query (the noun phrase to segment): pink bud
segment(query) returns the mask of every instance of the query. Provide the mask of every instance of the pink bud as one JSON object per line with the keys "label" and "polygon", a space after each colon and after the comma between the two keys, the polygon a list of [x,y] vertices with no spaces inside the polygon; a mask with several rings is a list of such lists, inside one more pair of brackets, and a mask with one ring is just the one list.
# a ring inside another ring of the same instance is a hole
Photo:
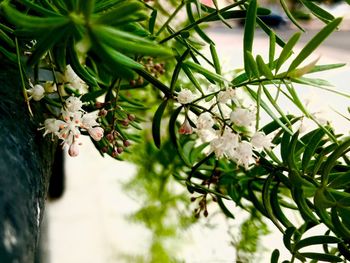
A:
{"label": "pink bud", "polygon": [[77,143],[75,142],[71,144],[69,148],[68,152],[71,157],[75,157],[78,156],[79,152],[79,148]]}
{"label": "pink bud", "polygon": [[186,118],[184,122],[179,129],[179,134],[182,134],[186,135],[188,134],[192,134],[193,130],[187,118]]}
{"label": "pink bud", "polygon": [[99,127],[96,127],[88,129],[88,131],[91,137],[96,141],[100,141],[102,139],[104,132],[103,128]]}
{"label": "pink bud", "polygon": [[125,140],[124,139],[123,144],[125,147],[131,146],[129,145],[131,144],[130,141],[126,140]]}

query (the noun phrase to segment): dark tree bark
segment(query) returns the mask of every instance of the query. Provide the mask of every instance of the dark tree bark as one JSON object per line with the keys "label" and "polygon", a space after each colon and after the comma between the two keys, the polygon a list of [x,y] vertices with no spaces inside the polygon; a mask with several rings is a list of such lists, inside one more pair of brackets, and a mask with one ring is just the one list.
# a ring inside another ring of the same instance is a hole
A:
{"label": "dark tree bark", "polygon": [[[42,116],[31,118],[23,97],[19,74],[17,68],[4,62],[0,62],[0,263],[33,263],[37,249],[40,231],[40,225],[44,209],[44,204],[47,193],[48,185],[53,163],[57,142],[52,142],[49,137],[43,138],[43,132],[38,130],[38,123],[43,123]],[[37,102],[31,102],[33,113],[42,112],[41,104]]]}

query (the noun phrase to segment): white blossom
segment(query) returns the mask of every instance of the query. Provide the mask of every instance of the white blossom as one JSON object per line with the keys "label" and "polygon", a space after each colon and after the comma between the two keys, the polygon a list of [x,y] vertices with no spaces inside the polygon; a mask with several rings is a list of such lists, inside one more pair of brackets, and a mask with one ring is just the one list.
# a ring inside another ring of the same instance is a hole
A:
{"label": "white blossom", "polygon": [[196,125],[197,129],[211,129],[214,124],[215,123],[210,113],[209,112],[205,112],[201,114],[200,114],[197,120],[197,121]]}
{"label": "white blossom", "polygon": [[202,142],[209,142],[215,138],[216,138],[216,133],[214,129],[196,129],[196,133]]}
{"label": "white blossom", "polygon": [[242,165],[245,169],[248,169],[250,164],[254,163],[255,161],[253,154],[252,146],[249,142],[245,141],[242,141],[238,146],[232,158],[238,165]]}
{"label": "white blossom", "polygon": [[31,88],[27,90],[27,92],[30,96],[29,99],[31,99],[31,98],[36,101],[40,101],[45,95],[45,91],[44,87],[38,84],[37,84],[33,86],[30,82]]}
{"label": "white blossom", "polygon": [[236,91],[230,87],[225,90],[226,91],[221,91],[219,92],[217,97],[218,101],[218,102],[222,103],[226,103],[229,99],[230,100],[234,99],[236,95]]}
{"label": "white blossom", "polygon": [[247,109],[243,108],[236,108],[231,112],[230,116],[230,120],[235,124],[239,126],[246,127],[251,126],[253,122],[255,119],[255,114],[251,111]]}
{"label": "white blossom", "polygon": [[182,104],[186,104],[190,103],[195,99],[195,95],[188,89],[183,89],[178,93],[177,98],[178,102]]}
{"label": "white blossom", "polygon": [[70,97],[66,99],[65,103],[67,111],[71,112],[69,113],[74,113],[79,111],[83,111],[82,108],[83,103],[82,102],[79,97],[70,96]]}
{"label": "white blossom", "polygon": [[104,134],[104,132],[103,128],[99,127],[94,127],[89,129],[88,128],[88,132],[91,137],[96,141],[100,141],[102,138]]}
{"label": "white blossom", "polygon": [[227,128],[226,127],[223,134],[218,136],[218,137],[213,139],[210,143],[211,152],[214,152],[217,158],[220,158],[224,156],[229,157],[233,155],[234,155],[236,148],[239,144],[239,135],[235,133],[231,130]]}
{"label": "white blossom", "polygon": [[98,125],[100,124],[96,120],[98,116],[96,112],[89,113],[85,113],[82,109],[82,103],[79,98],[73,96],[66,99],[65,103],[66,105],[66,109],[62,110],[61,114],[62,120],[53,118],[46,119],[44,125],[45,130],[44,135],[51,133],[57,136],[61,141],[62,139],[62,144],[68,146],[68,152],[70,156],[77,156],[79,153],[78,144],[79,146],[78,140],[82,131],[79,130],[83,129],[87,130],[90,136],[96,141],[101,140],[104,135],[104,129]]}
{"label": "white blossom", "polygon": [[99,124],[96,120],[98,117],[98,113],[96,110],[95,112],[87,113],[82,116],[82,127],[86,129],[89,129],[95,126],[98,126]]}
{"label": "white blossom", "polygon": [[262,149],[263,148],[268,149],[272,147],[271,139],[262,132],[257,132],[252,136],[251,140],[252,146],[258,149]]}
{"label": "white blossom", "polygon": [[77,90],[80,93],[86,93],[87,89],[87,85],[86,84],[74,71],[70,65],[67,65],[65,72],[62,74],[58,73],[57,75],[58,81],[62,83],[67,85],[73,89]]}
{"label": "white blossom", "polygon": [[44,136],[50,133],[55,134],[59,131],[59,128],[63,121],[52,118],[48,118],[50,119],[46,119],[44,123],[44,127],[45,131],[43,135]]}

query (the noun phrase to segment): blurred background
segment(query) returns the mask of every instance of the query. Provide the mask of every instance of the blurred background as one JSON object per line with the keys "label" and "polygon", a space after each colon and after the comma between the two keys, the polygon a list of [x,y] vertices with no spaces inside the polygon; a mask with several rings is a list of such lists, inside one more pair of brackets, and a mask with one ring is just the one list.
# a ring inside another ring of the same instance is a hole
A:
{"label": "blurred background", "polygon": [[[229,220],[222,215],[215,203],[208,205],[209,217],[196,219],[192,214],[196,207],[186,189],[164,170],[154,171],[148,170],[143,162],[155,162],[158,156],[147,156],[147,149],[141,149],[144,160],[134,160],[138,165],[117,161],[107,156],[102,158],[92,144],[86,137],[78,157],[72,158],[64,154],[64,177],[62,182],[64,190],[60,197],[48,200],[46,207],[42,237],[43,258],[41,262],[54,263],[63,263],[162,262],[269,262],[271,252],[275,248],[285,251],[279,233],[271,231],[273,227],[269,222],[253,219],[242,212],[233,213],[237,220]],[[350,7],[341,1],[318,1],[335,16],[346,16],[339,31],[334,33],[316,52],[315,57],[321,56],[320,64],[350,62]],[[243,20],[232,23],[232,30],[219,22],[206,29],[208,33],[214,40],[223,62],[223,68],[231,69],[243,66],[242,50]],[[313,88],[300,87],[299,92],[306,102],[313,98],[315,111],[322,110],[341,133],[349,134],[349,122],[339,116],[337,112],[346,112],[348,107],[347,98]],[[258,2],[263,6],[271,8],[273,14],[263,19],[274,28],[278,34],[286,40],[296,29],[286,18],[276,0]],[[322,26],[322,22],[315,19],[297,4],[297,1],[290,0],[289,3],[294,15],[306,29],[298,48],[302,47]],[[347,65],[342,68],[319,75],[333,84],[335,89],[349,93],[350,69]],[[267,54],[268,40],[265,34],[258,29],[254,43],[254,52],[263,56]],[[286,102],[284,110],[293,112],[293,108],[289,108]],[[234,204],[226,203],[235,212]],[[212,1],[203,1],[210,5]],[[227,1],[222,1],[221,6]]]}

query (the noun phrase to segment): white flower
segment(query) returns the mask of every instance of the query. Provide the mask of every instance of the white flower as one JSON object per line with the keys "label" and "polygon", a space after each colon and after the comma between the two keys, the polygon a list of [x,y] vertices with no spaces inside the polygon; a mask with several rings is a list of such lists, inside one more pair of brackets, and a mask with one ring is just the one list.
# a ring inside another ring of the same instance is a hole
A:
{"label": "white flower", "polygon": [[257,132],[252,136],[251,140],[252,146],[258,149],[262,149],[263,148],[268,149],[272,147],[271,139],[262,132]]}
{"label": "white flower", "polygon": [[255,119],[255,114],[251,111],[247,109],[241,108],[237,108],[233,110],[230,115],[230,120],[235,124],[239,126],[247,127],[251,125]]}
{"label": "white flower", "polygon": [[64,84],[66,84],[72,88],[78,91],[82,94],[82,93],[86,93],[87,89],[87,87],[86,83],[82,80],[80,78],[74,71],[70,65],[67,65],[66,69],[64,73],[65,74],[57,74],[58,81]]}
{"label": "white flower", "polygon": [[236,149],[236,148],[239,144],[239,135],[234,133],[233,131],[227,128],[226,128],[223,134],[214,139],[210,142],[211,152],[214,152],[217,157],[218,158],[222,158],[220,157],[225,156],[229,157],[233,155]]}
{"label": "white flower", "polygon": [[63,121],[52,118],[50,118],[45,120],[44,125],[45,132],[44,132],[43,136],[45,136],[50,133],[55,134],[59,131],[59,128],[62,123],[64,123]]}
{"label": "white flower", "polygon": [[200,114],[197,120],[197,124],[196,125],[197,129],[211,129],[214,124],[215,123],[210,113],[209,112],[205,112],[201,114]]}
{"label": "white flower", "polygon": [[194,94],[189,90],[187,89],[183,89],[178,93],[177,98],[178,102],[182,104],[187,104],[192,102],[195,98]]}
{"label": "white flower", "polygon": [[63,111],[62,114],[64,121],[61,122],[59,126],[59,130],[57,134],[58,138],[62,140],[63,140],[63,144],[71,145],[73,143],[78,139],[80,135],[80,131],[79,129],[81,125],[81,114],[79,113],[74,113],[73,116],[70,112]]}
{"label": "white flower", "polygon": [[196,133],[203,143],[204,142],[209,142],[213,140],[215,137],[216,139],[216,133],[214,129],[196,129]]}
{"label": "white flower", "polygon": [[66,104],[66,108],[70,113],[74,113],[79,111],[83,111],[82,108],[83,103],[82,102],[79,97],[70,96],[70,97],[66,99],[65,104]]}
{"label": "white flower", "polygon": [[99,124],[96,120],[98,117],[98,113],[96,110],[95,112],[87,113],[82,116],[82,127],[86,129],[89,129],[95,126],[98,126]]}
{"label": "white flower", "polygon": [[234,156],[232,156],[233,160],[237,162],[238,165],[242,165],[245,169],[248,169],[250,164],[254,163],[255,161],[255,159],[253,157],[253,153],[252,146],[249,142],[245,141],[242,141],[238,146],[236,149]]}
{"label": "white flower", "polygon": [[68,152],[71,157],[75,157],[78,156],[79,152],[78,142],[77,144],[77,142],[73,142],[69,147]]}
{"label": "white flower", "polygon": [[104,134],[104,129],[100,127],[94,127],[89,129],[88,128],[89,135],[96,141],[100,141],[102,138]]}
{"label": "white flower", "polygon": [[218,94],[217,99],[218,97],[218,102],[222,103],[226,103],[229,99],[234,99],[236,95],[236,91],[230,87],[228,88],[224,91],[220,91]]}
{"label": "white flower", "polygon": [[31,99],[31,98],[36,101],[40,101],[45,95],[45,91],[44,87],[38,84],[37,83],[34,87],[30,82],[30,84],[32,88],[28,89],[27,92],[30,96],[29,99]]}

